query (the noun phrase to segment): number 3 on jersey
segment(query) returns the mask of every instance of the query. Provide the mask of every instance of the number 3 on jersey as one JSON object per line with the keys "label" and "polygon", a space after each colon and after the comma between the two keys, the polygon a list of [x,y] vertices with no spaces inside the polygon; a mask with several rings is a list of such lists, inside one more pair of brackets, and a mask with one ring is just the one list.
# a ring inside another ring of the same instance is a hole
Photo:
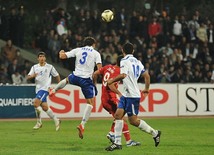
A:
{"label": "number 3 on jersey", "polygon": [[79,60],[80,64],[84,64],[86,62],[87,54],[88,56],[87,52],[83,52],[82,54],[82,58]]}

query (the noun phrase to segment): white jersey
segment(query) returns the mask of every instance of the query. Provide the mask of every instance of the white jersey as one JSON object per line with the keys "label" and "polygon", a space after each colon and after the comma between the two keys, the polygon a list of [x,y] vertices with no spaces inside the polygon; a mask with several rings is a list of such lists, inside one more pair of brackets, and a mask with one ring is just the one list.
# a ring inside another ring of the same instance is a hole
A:
{"label": "white jersey", "polygon": [[92,73],[93,75],[95,65],[99,63],[103,63],[101,61],[101,57],[99,52],[95,50],[94,49],[92,46],[84,46],[86,47],[82,47],[76,48],[68,52],[66,52],[66,54],[68,58],[72,57],[76,57],[75,66],[75,71],[73,72],[76,76],[84,78],[92,78]]}
{"label": "white jersey", "polygon": [[50,87],[52,79],[52,76],[56,77],[56,76],[60,75],[59,74],[54,67],[50,64],[46,63],[44,66],[40,66],[40,64],[36,64],[32,66],[30,72],[29,71],[28,75],[32,75],[36,73],[38,73],[38,74],[35,78],[36,90],[36,94],[39,90],[43,90],[48,91],[49,86]]}
{"label": "white jersey", "polygon": [[124,91],[123,94],[124,97],[136,98],[140,98],[141,96],[140,91],[138,85],[138,78],[139,78],[141,74],[145,72],[145,69],[142,63],[130,54],[128,54],[121,60],[120,65],[120,73],[123,74],[123,73],[127,75],[123,80]]}

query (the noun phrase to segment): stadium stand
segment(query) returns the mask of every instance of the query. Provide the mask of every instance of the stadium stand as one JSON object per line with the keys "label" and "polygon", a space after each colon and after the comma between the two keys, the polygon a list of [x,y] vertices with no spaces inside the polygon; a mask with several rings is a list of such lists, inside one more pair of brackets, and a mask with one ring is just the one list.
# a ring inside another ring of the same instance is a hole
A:
{"label": "stadium stand", "polygon": [[[67,51],[80,45],[84,36],[92,36],[98,40],[98,44],[97,49],[102,55],[103,64],[115,63],[116,57],[121,54],[120,50],[122,45],[127,41],[133,42],[135,46],[135,55],[143,62],[150,73],[152,83],[193,83],[200,82],[205,83],[210,82],[211,75],[214,68],[214,46],[213,19],[205,16],[197,10],[194,10],[193,13],[182,10],[171,15],[169,10],[162,10],[162,12],[155,11],[149,14],[142,10],[128,10],[122,7],[118,10],[112,8],[115,14],[115,19],[109,23],[105,23],[101,21],[100,14],[102,10],[98,9],[76,8],[67,10],[57,6],[51,7],[43,7],[37,11],[42,16],[38,21],[33,28],[34,32],[30,37],[31,41],[30,47],[27,41],[20,45],[16,39],[11,40],[18,45],[33,49],[33,51],[41,50],[47,53],[49,59],[56,66],[61,66],[60,71],[66,68],[64,74],[68,74],[67,70],[74,70],[74,59],[63,61],[57,59],[59,49],[63,49]],[[14,11],[14,6],[0,17],[11,23],[14,20],[20,20],[20,13],[23,8],[18,7],[14,17],[12,19],[10,11]],[[34,53],[23,49],[23,56],[29,60],[30,56],[35,56]],[[2,77],[5,77],[5,68],[1,69]],[[26,15],[30,16],[30,12],[26,11]],[[29,10],[31,8],[25,8],[25,10]]]}

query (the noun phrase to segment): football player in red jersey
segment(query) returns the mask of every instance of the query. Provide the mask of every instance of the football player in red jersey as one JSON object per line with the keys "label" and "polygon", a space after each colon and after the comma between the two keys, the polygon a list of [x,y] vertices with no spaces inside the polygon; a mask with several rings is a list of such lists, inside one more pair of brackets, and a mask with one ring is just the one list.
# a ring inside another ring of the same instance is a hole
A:
{"label": "football player in red jersey", "polygon": [[[110,85],[107,85],[107,80],[115,77],[120,74],[120,61],[123,57],[122,55],[120,56],[118,56],[116,65],[107,65],[102,67],[98,70],[94,72],[94,76],[101,75],[102,75],[102,91],[101,100],[103,108],[107,111],[114,117],[115,112],[116,112],[118,100],[117,95],[117,93],[120,98],[123,95],[117,90],[118,86],[118,82],[116,82]],[[132,140],[131,139],[129,130],[128,125],[126,122],[127,121],[124,121],[123,132],[126,141],[126,145],[129,146],[136,146],[140,145],[140,142],[136,142]],[[111,126],[111,130],[110,131],[107,135],[107,138],[112,142],[114,142],[114,129],[115,123],[113,122]]]}

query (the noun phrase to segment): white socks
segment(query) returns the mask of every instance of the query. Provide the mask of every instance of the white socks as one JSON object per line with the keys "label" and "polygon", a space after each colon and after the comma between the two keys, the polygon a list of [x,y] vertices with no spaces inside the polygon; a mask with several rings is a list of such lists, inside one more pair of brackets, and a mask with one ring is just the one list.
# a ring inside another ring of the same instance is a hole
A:
{"label": "white socks", "polygon": [[156,130],[155,130],[144,121],[142,120],[140,120],[140,125],[137,127],[140,129],[143,131],[144,131],[150,134],[154,137],[156,137],[158,133],[157,132]]}
{"label": "white socks", "polygon": [[114,127],[115,133],[115,142],[113,143],[120,145],[121,145],[121,138],[123,126],[124,121],[122,120],[115,120],[115,129]]}
{"label": "white socks", "polygon": [[66,80],[67,79],[64,79],[62,80],[58,83],[54,89],[56,91],[65,87],[67,83]]}
{"label": "white socks", "polygon": [[55,125],[58,120],[57,118],[53,113],[53,112],[49,107],[48,110],[46,112],[49,117],[54,120],[55,123]]}
{"label": "white socks", "polygon": [[[36,108],[35,108],[37,120],[38,123],[42,124],[41,117],[41,113],[43,110],[41,106],[40,106]],[[54,120],[55,124],[58,123],[59,120],[58,119],[54,114],[52,110],[49,108],[48,109],[46,112],[49,117]]]}
{"label": "white socks", "polygon": [[92,111],[93,106],[89,104],[87,104],[85,109],[81,123],[81,124],[83,127],[84,129],[84,126],[88,120],[91,114],[91,109]]}
{"label": "white socks", "polygon": [[42,107],[40,106],[36,108],[35,109],[37,120],[37,122],[42,123],[41,118]]}

